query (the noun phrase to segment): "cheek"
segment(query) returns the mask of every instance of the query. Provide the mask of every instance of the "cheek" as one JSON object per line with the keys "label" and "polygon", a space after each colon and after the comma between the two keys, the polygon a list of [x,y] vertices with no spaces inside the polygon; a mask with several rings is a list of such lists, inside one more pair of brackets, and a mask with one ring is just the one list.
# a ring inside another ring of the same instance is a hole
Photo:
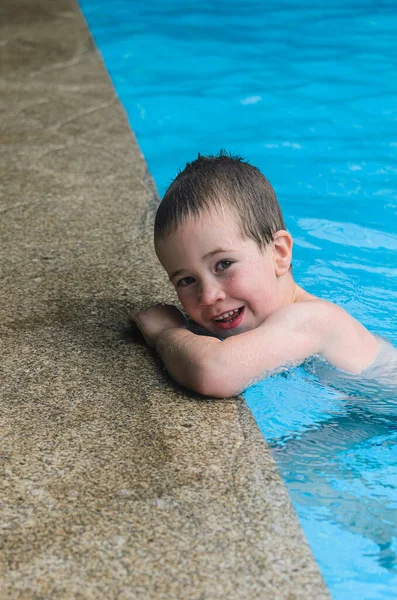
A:
{"label": "cheek", "polygon": [[226,278],[225,278],[224,282],[225,287],[227,287],[229,291],[234,290],[247,289],[249,284],[247,276],[242,272],[231,274]]}
{"label": "cheek", "polygon": [[257,277],[251,273],[240,272],[229,277],[227,281],[227,293],[232,296],[240,297],[251,296],[259,296],[260,292],[259,292],[261,285],[259,274],[259,272]]}
{"label": "cheek", "polygon": [[184,290],[178,293],[177,291],[178,298],[183,307],[185,312],[190,315],[192,311],[193,303],[193,299],[192,301],[191,295]]}

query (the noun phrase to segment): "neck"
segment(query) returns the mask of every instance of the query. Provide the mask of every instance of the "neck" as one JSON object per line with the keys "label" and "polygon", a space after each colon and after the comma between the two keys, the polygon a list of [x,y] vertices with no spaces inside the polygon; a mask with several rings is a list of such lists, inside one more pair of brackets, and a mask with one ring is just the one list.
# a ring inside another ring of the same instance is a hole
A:
{"label": "neck", "polygon": [[285,279],[280,283],[282,284],[281,291],[282,304],[285,306],[295,303],[297,299],[299,291],[299,286],[295,282],[290,272],[285,277]]}
{"label": "neck", "polygon": [[297,298],[298,292],[298,287],[296,283],[294,281],[294,287],[292,296],[290,302],[291,304],[295,302]]}

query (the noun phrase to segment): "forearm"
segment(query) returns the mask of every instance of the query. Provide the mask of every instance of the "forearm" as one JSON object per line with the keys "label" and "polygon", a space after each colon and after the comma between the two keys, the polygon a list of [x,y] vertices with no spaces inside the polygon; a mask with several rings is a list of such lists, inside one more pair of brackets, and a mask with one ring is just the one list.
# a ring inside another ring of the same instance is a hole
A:
{"label": "forearm", "polygon": [[217,346],[223,343],[214,337],[204,336],[199,336],[181,327],[172,327],[164,330],[158,337],[156,341],[155,347],[171,377],[185,387],[206,395],[206,380],[207,366],[211,360],[211,356],[218,351]]}

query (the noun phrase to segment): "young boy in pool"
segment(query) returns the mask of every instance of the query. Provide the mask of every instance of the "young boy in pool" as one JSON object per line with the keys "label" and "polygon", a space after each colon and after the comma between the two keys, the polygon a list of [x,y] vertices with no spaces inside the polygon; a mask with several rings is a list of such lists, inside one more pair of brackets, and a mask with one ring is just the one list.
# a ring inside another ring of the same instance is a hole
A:
{"label": "young boy in pool", "polygon": [[295,283],[291,270],[292,238],[286,230],[282,214],[272,186],[258,169],[239,158],[221,153],[217,156],[200,156],[180,172],[168,189],[157,211],[154,234],[156,254],[173,284],[185,312],[194,322],[209,332],[208,336],[197,335],[187,329],[185,316],[174,306],[160,304],[135,314],[132,318],[149,345],[157,350],[171,376],[182,385],[206,396],[227,397],[238,394],[276,369],[299,364],[311,355],[319,355],[335,367],[353,375],[360,374],[375,362],[379,341],[361,324],[337,305],[313,296]]}

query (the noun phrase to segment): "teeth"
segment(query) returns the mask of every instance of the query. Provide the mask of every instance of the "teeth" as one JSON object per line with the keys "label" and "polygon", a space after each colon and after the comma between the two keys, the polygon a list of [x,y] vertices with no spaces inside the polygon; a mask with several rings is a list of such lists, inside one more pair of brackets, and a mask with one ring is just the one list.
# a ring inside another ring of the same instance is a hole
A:
{"label": "teeth", "polygon": [[217,317],[213,319],[218,321],[226,319],[234,314],[238,312],[239,309],[234,309],[233,311],[227,312],[218,317]]}

